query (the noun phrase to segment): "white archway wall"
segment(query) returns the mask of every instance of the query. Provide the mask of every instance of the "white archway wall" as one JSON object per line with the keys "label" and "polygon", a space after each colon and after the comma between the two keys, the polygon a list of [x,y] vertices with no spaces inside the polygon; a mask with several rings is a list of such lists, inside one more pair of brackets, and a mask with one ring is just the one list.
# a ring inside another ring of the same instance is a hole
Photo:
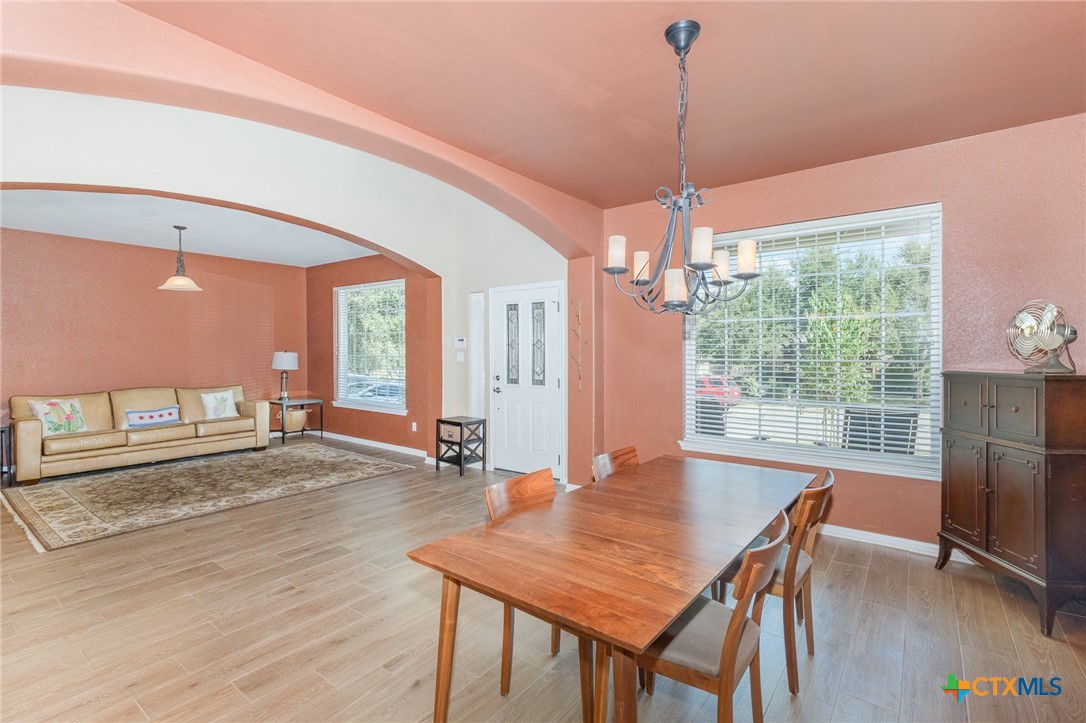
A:
{"label": "white archway wall", "polygon": [[457,188],[419,172],[362,151],[281,128],[217,114],[143,102],[5,85],[0,91],[3,154],[0,176],[4,181],[144,188],[232,202],[295,216],[359,236],[425,266],[442,278],[443,413],[466,413],[468,406],[467,363],[457,362],[452,340],[469,335],[469,293],[499,286],[567,278],[567,260],[535,234],[507,216]]}

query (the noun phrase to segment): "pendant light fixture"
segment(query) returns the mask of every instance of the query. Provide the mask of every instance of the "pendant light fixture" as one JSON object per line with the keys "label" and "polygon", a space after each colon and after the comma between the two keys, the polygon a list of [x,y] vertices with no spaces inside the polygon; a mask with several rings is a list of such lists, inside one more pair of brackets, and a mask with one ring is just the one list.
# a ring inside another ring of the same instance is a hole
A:
{"label": "pendant light fixture", "polygon": [[178,230],[178,248],[175,275],[170,277],[164,284],[157,288],[161,290],[180,291],[203,291],[190,278],[186,276],[184,257],[182,247],[182,231],[187,229],[185,226],[176,225],[172,227]]}
{"label": "pendant light fixture", "polygon": [[[663,237],[653,252],[637,251],[633,254],[634,277],[627,281],[630,290],[624,289],[617,278],[631,271],[626,264],[626,236],[612,235],[608,241],[607,265],[602,271],[613,276],[616,287],[624,294],[634,299],[639,307],[657,314],[672,312],[693,315],[702,313],[719,303],[736,299],[745,291],[749,281],[759,276],[756,270],[756,243],[753,239],[740,241],[737,248],[736,273],[731,273],[730,250],[713,248],[713,229],[709,227],[691,227],[691,211],[711,201],[709,189],[695,190],[694,185],[686,181],[685,128],[688,94],[687,53],[700,32],[700,24],[692,20],[679,20],[665,30],[665,39],[679,57],[678,139],[680,180],[678,198],[668,187],[657,188],[655,199],[669,214],[669,221]],[[681,239],[681,267],[670,267],[677,234]],[[726,289],[738,280],[739,284],[732,289]]]}

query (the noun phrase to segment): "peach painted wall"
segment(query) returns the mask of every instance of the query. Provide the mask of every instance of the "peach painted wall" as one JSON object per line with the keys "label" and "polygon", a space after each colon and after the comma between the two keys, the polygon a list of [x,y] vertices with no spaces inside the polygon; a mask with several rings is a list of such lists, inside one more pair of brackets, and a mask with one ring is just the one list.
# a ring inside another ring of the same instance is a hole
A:
{"label": "peach painted wall", "polygon": [[307,389],[306,360],[305,269],[295,267],[186,253],[187,273],[205,290],[201,293],[164,292],[156,289],[173,271],[176,254],[172,251],[15,230],[0,229],[0,313],[4,330],[0,343],[0,397],[5,408],[10,395],[32,393],[58,394],[144,386],[199,386],[242,384],[247,400],[277,395],[279,376],[270,367],[273,352],[279,348],[300,351],[300,370],[291,373],[291,390]]}
{"label": "peach painted wall", "polygon": [[[941,201],[943,209],[944,369],[1022,369],[1005,349],[1004,330],[1015,308],[1032,298],[1046,298],[1062,303],[1071,322],[1086,327],[1086,116],[1080,115],[731,186],[713,189],[713,203],[698,211],[697,222],[724,232]],[[644,458],[680,451],[677,442],[683,435],[682,390],[682,320],[646,314],[613,289],[604,287],[604,448],[636,444]],[[937,482],[841,471],[828,523],[934,543],[939,525],[939,486]],[[605,211],[605,234],[628,234],[630,251],[653,248],[666,222],[663,212],[654,201]],[[697,180],[696,148],[689,168]],[[604,258],[603,239],[596,258]]]}
{"label": "peach painted wall", "polygon": [[[306,268],[306,290],[308,314],[308,374],[313,394],[325,400],[325,430],[344,435],[422,450],[434,456],[434,422],[441,414],[442,386],[441,321],[441,279],[418,274],[381,255]],[[345,408],[337,408],[329,403],[334,397],[334,330],[333,291],[334,287],[405,278],[406,314],[407,416],[402,416]],[[417,423],[417,430],[412,432],[411,423]]]}

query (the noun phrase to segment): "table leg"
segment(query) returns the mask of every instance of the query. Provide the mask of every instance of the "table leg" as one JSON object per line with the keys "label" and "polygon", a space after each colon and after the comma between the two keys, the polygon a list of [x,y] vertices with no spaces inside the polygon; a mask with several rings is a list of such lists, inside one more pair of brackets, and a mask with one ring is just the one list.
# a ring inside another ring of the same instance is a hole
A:
{"label": "table leg", "polygon": [[578,644],[582,717],[583,723],[593,723],[593,703],[594,697],[593,674],[593,641],[589,638],[578,636]]}
{"label": "table leg", "polygon": [[636,656],[632,653],[613,645],[612,652],[612,670],[614,682],[615,712],[615,723],[636,722],[637,718],[636,701]]}
{"label": "table leg", "polygon": [[433,719],[437,723],[445,723],[448,718],[448,713],[458,612],[458,606],[461,586],[457,580],[444,576],[443,581],[439,631],[437,673],[435,692],[435,703]]}

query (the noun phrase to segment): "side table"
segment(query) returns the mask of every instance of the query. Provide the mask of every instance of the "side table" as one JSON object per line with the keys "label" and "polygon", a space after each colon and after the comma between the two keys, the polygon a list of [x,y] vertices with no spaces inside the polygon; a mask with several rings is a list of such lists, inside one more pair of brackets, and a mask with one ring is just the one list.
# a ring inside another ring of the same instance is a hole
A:
{"label": "side table", "polygon": [[436,423],[436,459],[435,466],[439,471],[441,462],[458,465],[462,477],[466,465],[476,462],[481,462],[484,469],[486,465],[485,442],[485,419],[458,416],[438,419]]}
{"label": "side table", "polygon": [[13,463],[12,438],[12,431],[9,425],[0,426],[0,486],[8,486],[12,485],[14,480]]}
{"label": "side table", "polygon": [[[296,433],[303,435],[305,431],[319,431],[321,439],[323,439],[323,399],[269,399],[268,402],[272,405],[279,405],[281,412],[281,443],[285,445],[285,439],[287,434]],[[287,432],[285,428],[286,424],[287,410],[291,407],[305,407],[310,405],[318,407],[319,411],[320,421],[319,427],[314,428],[306,425],[301,429],[296,432]]]}

